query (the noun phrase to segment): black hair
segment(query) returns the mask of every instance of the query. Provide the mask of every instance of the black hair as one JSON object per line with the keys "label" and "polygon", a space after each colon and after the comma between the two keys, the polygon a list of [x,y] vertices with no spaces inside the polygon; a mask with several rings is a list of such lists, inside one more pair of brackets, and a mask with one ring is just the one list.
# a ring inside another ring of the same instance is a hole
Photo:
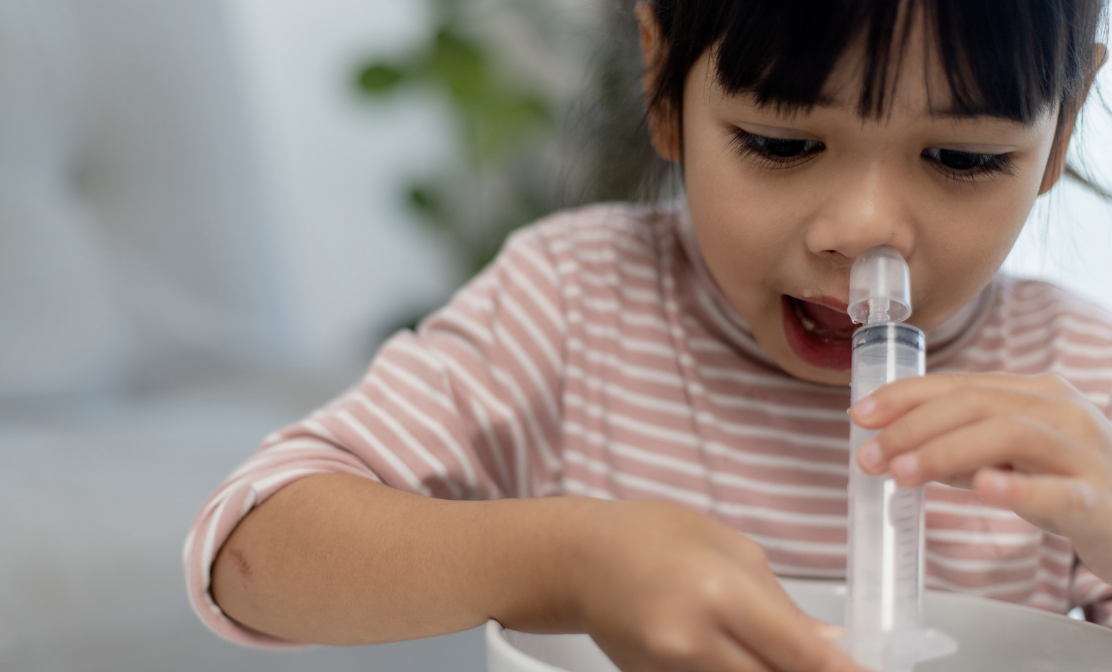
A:
{"label": "black hair", "polygon": [[960,115],[990,115],[1027,123],[1054,105],[1072,105],[1090,71],[1105,0],[650,0],[656,11],[666,49],[654,92],[650,92],[653,103],[679,112],[688,71],[708,49],[712,49],[718,80],[728,93],[751,92],[759,102],[787,110],[806,109],[821,101],[822,88],[843,52],[858,39],[864,48],[858,111],[864,118],[884,115],[894,84],[894,71],[903,56],[904,40],[913,19],[921,15],[928,32],[928,48],[938,50],[953,98],[949,112]]}

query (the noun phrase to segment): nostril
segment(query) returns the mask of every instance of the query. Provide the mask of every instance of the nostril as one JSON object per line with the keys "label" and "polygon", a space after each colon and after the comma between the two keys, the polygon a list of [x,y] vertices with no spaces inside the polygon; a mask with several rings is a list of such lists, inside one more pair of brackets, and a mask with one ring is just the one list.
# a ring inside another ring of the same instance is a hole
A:
{"label": "nostril", "polygon": [[848,256],[836,250],[823,250],[818,256],[831,264],[834,269],[848,268],[852,265],[854,258]]}

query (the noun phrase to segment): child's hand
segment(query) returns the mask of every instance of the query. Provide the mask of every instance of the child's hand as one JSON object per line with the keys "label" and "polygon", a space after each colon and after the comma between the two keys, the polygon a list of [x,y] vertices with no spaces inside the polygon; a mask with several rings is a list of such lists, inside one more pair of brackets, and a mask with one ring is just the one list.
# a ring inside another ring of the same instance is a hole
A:
{"label": "child's hand", "polygon": [[885,430],[859,450],[857,462],[867,474],[890,473],[899,485],[912,488],[933,480],[974,490],[986,503],[1006,507],[1040,528],[1069,538],[1086,566],[1106,580],[1112,580],[1112,423],[1070,384],[1055,375],[1032,377],[1001,374],[936,374],[892,382],[853,406],[850,417],[862,427]]}
{"label": "child's hand", "polygon": [[584,626],[599,645],[624,672],[676,670],[738,672],[857,672],[861,671],[829,640],[834,629],[804,615],[779,586],[758,545],[734,530],[673,503],[640,501],[603,507],[586,526],[574,580]]}

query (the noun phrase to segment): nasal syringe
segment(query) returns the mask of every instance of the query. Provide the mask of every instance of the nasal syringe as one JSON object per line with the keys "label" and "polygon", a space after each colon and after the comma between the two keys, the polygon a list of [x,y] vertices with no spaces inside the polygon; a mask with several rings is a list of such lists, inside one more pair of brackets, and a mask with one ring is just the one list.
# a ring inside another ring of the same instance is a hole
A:
{"label": "nasal syringe", "polygon": [[[846,633],[840,642],[858,664],[880,672],[910,672],[918,662],[956,652],[956,641],[944,634],[924,626],[922,606],[923,580],[923,488],[900,489],[888,475],[870,476],[857,467],[856,456],[860,446],[879,432],[852,425],[851,430],[847,574]],[[909,269],[901,254],[890,246],[870,249],[858,258],[851,268],[849,314],[853,321],[864,325],[853,334],[851,396],[854,403],[891,381],[925,374],[925,337],[921,329],[902,323],[911,313]]]}

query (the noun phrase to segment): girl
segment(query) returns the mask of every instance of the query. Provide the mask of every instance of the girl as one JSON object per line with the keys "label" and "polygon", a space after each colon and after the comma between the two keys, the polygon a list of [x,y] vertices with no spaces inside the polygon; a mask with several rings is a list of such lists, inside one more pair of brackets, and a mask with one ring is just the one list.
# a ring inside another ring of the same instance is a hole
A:
{"label": "girl", "polygon": [[[325,408],[273,436],[209,501],[195,523],[184,551],[191,596],[203,620],[219,633],[238,642],[277,647],[303,642],[358,644],[422,637],[474,627],[492,617],[519,631],[588,632],[623,670],[857,670],[780,589],[774,575],[841,578],[844,574],[848,420],[885,431],[853,457],[870,473],[891,473],[902,486],[927,485],[928,583],[1063,612],[1079,604],[1094,621],[1112,623],[1112,316],[1051,286],[995,276],[1036,199],[1059,179],[1076,114],[1107,51],[1096,43],[1101,0],[844,0],[658,0],[637,4],[651,140],[660,157],[681,166],[686,199],[668,207],[600,206],[554,216],[512,236],[497,260],[415,333],[402,332],[385,345],[362,382]],[[915,324],[929,334],[929,376],[890,385],[847,412],[850,322],[846,315],[849,267],[857,255],[881,243],[897,248],[911,266]]]}

